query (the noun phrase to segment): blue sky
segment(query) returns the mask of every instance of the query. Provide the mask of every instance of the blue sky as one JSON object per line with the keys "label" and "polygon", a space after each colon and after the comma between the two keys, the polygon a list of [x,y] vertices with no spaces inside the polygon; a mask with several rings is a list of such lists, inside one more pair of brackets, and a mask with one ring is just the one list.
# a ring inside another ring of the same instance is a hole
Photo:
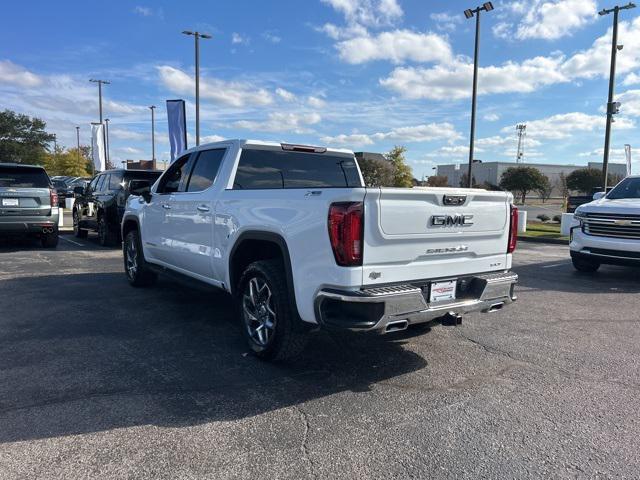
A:
{"label": "blue sky", "polygon": [[[88,143],[89,123],[98,119],[97,88],[88,78],[102,78],[113,82],[104,88],[105,116],[110,118],[112,160],[151,158],[149,104],[157,105],[157,158],[169,157],[164,100],[185,98],[190,130],[193,134],[193,39],[180,34],[185,28],[212,33],[213,39],[201,42],[201,133],[205,141],[221,138],[255,138],[328,145],[382,152],[397,144],[406,145],[415,176],[429,175],[434,164],[464,162],[467,157],[474,21],[465,20],[462,11],[472,5],[467,1],[380,0],[238,0],[229,1],[81,2],[9,2],[3,8],[5,22],[0,30],[0,107],[43,118],[64,145],[75,146],[75,126],[80,124],[83,143]],[[509,161],[515,159],[516,123],[528,123],[524,157],[529,162],[582,164],[601,160],[610,48],[611,16],[597,17],[597,10],[611,5],[593,0],[556,0],[502,1],[494,1],[495,10],[482,16],[477,138],[477,159]],[[622,12],[618,42],[625,45],[619,55],[616,94],[623,107],[613,127],[612,160],[623,161],[624,143],[638,144],[640,113],[640,9]]]}

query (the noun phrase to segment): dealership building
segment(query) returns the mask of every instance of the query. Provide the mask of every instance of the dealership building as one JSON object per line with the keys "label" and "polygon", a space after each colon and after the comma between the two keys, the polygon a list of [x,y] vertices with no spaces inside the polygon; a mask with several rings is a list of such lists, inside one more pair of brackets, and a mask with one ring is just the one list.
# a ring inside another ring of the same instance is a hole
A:
{"label": "dealership building", "polygon": [[[575,165],[524,163],[517,164],[513,162],[484,162],[476,160],[473,165],[472,175],[477,184],[488,183],[494,185],[499,185],[502,174],[509,168],[519,166],[536,168],[544,175],[548,177],[550,182],[553,187],[552,196],[560,196],[559,181],[561,173],[567,176],[574,171],[585,167],[602,170],[602,162],[590,162],[586,165]],[[466,174],[468,169],[468,164],[447,164],[436,166],[437,175],[447,177],[449,186],[460,186],[460,182],[462,175]],[[609,163],[609,174],[622,177],[627,175],[626,164],[616,163]]]}

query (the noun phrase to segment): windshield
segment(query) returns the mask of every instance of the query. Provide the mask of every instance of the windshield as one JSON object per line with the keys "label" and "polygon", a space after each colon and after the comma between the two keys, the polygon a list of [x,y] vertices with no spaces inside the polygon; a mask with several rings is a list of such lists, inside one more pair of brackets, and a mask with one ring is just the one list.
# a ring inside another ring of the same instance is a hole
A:
{"label": "windshield", "polygon": [[53,179],[51,181],[55,188],[66,188],[67,185],[63,180]]}
{"label": "windshield", "polygon": [[14,167],[0,166],[0,187],[27,188],[49,188],[50,183],[49,178],[43,168],[25,167]]}
{"label": "windshield", "polygon": [[636,199],[640,198],[640,176],[635,178],[627,178],[617,185],[606,197],[608,199]]}

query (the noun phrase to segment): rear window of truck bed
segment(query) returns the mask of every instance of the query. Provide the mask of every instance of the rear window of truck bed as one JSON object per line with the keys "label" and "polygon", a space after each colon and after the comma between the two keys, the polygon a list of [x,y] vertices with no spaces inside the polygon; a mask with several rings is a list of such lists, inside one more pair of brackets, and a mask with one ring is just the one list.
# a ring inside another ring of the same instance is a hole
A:
{"label": "rear window of truck bed", "polygon": [[285,189],[308,188],[331,188],[362,187],[355,159],[348,157],[333,155],[329,153],[312,153],[289,151],[247,149],[242,151],[236,175],[234,180],[233,189]]}

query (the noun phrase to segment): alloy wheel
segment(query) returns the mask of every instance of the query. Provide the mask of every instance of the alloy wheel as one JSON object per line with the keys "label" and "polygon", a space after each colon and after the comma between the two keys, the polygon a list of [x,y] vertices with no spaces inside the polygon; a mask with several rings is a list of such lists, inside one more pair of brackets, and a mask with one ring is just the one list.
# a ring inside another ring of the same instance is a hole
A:
{"label": "alloy wheel", "polygon": [[135,278],[138,268],[137,249],[134,241],[131,239],[127,242],[126,249],[126,266],[127,272],[130,278]]}
{"label": "alloy wheel", "polygon": [[273,305],[273,298],[272,293],[266,281],[258,277],[252,277],[246,285],[243,295],[242,304],[243,315],[245,326],[250,337],[255,343],[263,347],[267,346],[274,336],[277,317]]}

